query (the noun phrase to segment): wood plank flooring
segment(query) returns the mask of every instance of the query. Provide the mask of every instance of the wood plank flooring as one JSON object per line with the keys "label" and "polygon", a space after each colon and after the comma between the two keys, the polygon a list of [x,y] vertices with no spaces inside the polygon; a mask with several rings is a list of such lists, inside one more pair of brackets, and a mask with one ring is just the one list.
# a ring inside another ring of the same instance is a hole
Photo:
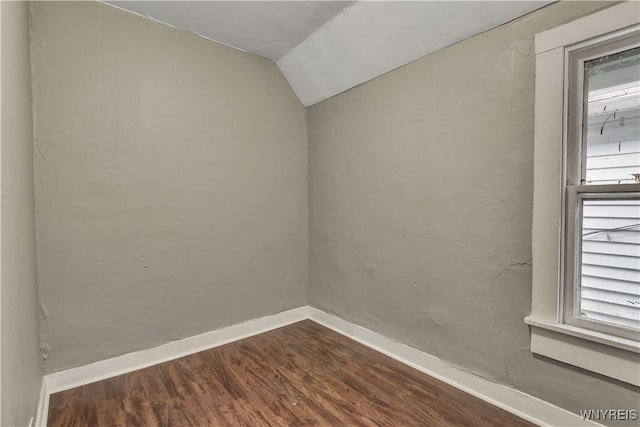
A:
{"label": "wood plank flooring", "polygon": [[301,322],[206,351],[95,383],[51,395],[48,426],[304,426],[531,426],[532,424],[381,354],[309,320]]}

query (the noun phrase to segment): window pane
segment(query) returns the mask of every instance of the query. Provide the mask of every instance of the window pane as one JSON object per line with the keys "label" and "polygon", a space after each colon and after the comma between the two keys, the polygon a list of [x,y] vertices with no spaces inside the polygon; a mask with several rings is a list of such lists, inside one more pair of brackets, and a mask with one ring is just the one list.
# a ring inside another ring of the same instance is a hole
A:
{"label": "window pane", "polygon": [[587,319],[599,321],[640,329],[640,197],[621,199],[582,199],[582,237],[580,301],[577,316]]}
{"label": "window pane", "polygon": [[604,184],[633,183],[640,179],[640,175],[633,176],[640,173],[640,48],[636,48],[585,62],[584,72],[586,124],[583,136],[583,146],[586,150],[585,161],[586,165],[582,169],[582,178],[586,184]]}

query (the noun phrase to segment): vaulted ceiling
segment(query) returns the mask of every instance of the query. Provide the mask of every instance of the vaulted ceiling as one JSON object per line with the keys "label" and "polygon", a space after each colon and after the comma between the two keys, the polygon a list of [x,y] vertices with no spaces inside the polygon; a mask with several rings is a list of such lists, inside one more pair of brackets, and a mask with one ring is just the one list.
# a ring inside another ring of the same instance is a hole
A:
{"label": "vaulted ceiling", "polygon": [[432,52],[507,22],[552,2],[552,0],[528,1],[297,1],[104,1],[109,4],[188,31],[221,43],[271,59],[277,64],[304,105],[309,106],[360,84]]}

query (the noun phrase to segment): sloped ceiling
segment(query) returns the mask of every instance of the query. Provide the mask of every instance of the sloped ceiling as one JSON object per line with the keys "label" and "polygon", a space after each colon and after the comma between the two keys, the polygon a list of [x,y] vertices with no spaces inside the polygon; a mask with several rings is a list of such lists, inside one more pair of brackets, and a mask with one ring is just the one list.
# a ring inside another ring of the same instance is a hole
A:
{"label": "sloped ceiling", "polygon": [[275,61],[304,105],[309,106],[342,92],[430,53],[514,19],[552,2],[548,0],[539,1],[360,1],[104,1],[109,4],[188,31],[230,46],[268,58]]}
{"label": "sloped ceiling", "polygon": [[292,49],[308,38],[315,31],[353,2],[349,1],[104,1],[106,3],[197,34],[215,41],[277,61]]}

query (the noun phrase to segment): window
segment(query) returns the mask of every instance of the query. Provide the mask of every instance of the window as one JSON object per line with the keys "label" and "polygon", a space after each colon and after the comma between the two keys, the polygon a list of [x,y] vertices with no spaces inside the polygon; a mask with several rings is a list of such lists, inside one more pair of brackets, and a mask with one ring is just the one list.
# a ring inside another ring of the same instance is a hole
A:
{"label": "window", "polygon": [[566,48],[568,61],[568,117],[565,200],[566,206],[564,226],[565,263],[563,319],[565,323],[637,340],[640,329],[640,197],[634,175],[640,176],[640,50],[636,33],[632,33],[581,48]]}
{"label": "window", "polygon": [[536,96],[533,241],[533,286],[532,313],[525,320],[531,327],[531,348],[533,352],[638,385],[640,380],[640,228],[640,45],[639,4],[628,2],[536,35]]}

